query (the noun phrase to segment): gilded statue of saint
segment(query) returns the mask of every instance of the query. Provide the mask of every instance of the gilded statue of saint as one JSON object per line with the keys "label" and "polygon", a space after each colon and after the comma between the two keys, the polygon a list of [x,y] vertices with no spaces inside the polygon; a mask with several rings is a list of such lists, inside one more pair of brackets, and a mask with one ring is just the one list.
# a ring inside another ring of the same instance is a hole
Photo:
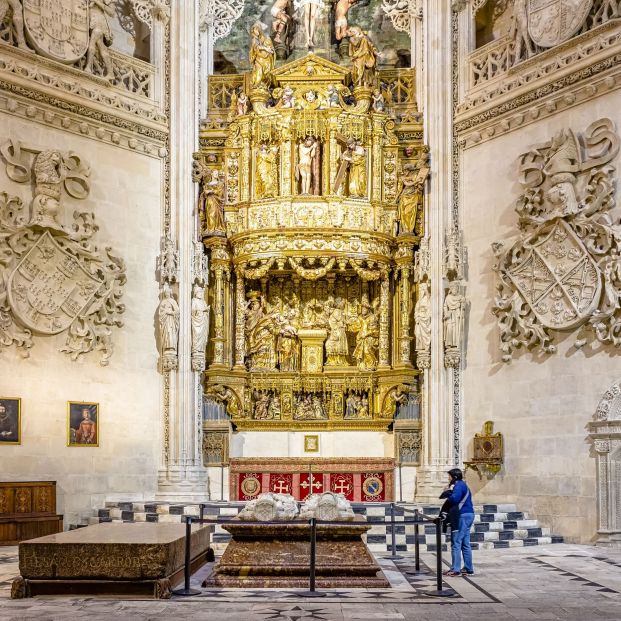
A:
{"label": "gilded statue of saint", "polygon": [[203,180],[200,199],[199,197],[199,212],[201,215],[202,233],[212,235],[222,235],[226,233],[226,228],[224,218],[224,183],[220,176],[220,172],[216,169],[211,171],[211,179],[207,182]]}
{"label": "gilded statue of saint", "polygon": [[359,87],[373,87],[375,78],[375,74],[379,52],[368,36],[357,26],[352,26],[347,31],[350,41],[349,54],[351,59],[352,67],[351,71],[354,88]]}
{"label": "gilded statue of saint", "polygon": [[337,298],[336,301],[328,300],[326,307],[328,322],[329,333],[325,343],[326,357],[326,366],[347,366],[348,344],[346,331],[345,302],[342,298]]}
{"label": "gilded statue of saint", "polygon": [[262,143],[257,153],[255,193],[257,198],[272,198],[278,195],[278,146],[271,147],[265,143]]}
{"label": "gilded statue of saint", "polygon": [[253,88],[269,88],[271,80],[271,74],[274,68],[275,62],[275,50],[271,38],[264,33],[260,24],[255,24],[251,30],[251,35],[252,39],[249,57],[250,62],[252,66],[252,73],[251,82]]}
{"label": "gilded statue of saint", "polygon": [[311,136],[307,136],[300,144],[298,148],[299,156],[296,172],[296,176],[300,181],[300,193],[304,195],[320,195],[320,150],[319,141]]}
{"label": "gilded statue of saint", "polygon": [[429,173],[428,152],[424,151],[416,165],[410,164],[406,164],[403,168],[399,181],[399,190],[397,198],[400,227],[400,232],[407,233],[411,233],[415,231],[416,222],[419,211],[422,207],[423,202],[424,186]]}
{"label": "gilded statue of saint", "polygon": [[378,360],[377,355],[379,343],[379,323],[376,314],[366,300],[363,300],[360,316],[349,325],[351,331],[356,333],[356,345],[353,353],[353,357],[361,370],[373,371],[377,366]]}
{"label": "gilded statue of saint", "polygon": [[276,355],[274,329],[274,315],[265,311],[260,297],[255,295],[250,299],[246,313],[245,328],[246,337],[247,365],[250,370],[256,369],[275,370],[276,364]]}

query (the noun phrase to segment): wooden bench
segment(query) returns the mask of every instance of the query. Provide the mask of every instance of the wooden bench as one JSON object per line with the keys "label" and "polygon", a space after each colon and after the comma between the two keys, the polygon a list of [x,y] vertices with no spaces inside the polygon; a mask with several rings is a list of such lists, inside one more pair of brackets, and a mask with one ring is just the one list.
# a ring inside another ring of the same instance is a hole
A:
{"label": "wooden bench", "polygon": [[63,528],[63,515],[56,515],[56,481],[31,481],[29,482],[0,482],[0,545],[16,545],[21,541],[61,532]]}

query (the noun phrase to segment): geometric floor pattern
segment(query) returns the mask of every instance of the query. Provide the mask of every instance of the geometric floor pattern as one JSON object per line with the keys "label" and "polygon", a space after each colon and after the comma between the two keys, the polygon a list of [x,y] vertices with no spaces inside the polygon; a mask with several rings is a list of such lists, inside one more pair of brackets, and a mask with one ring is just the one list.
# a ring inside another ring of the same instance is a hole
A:
{"label": "geometric floor pattern", "polygon": [[497,621],[563,619],[568,621],[621,620],[621,550],[562,544],[547,546],[474,552],[476,575],[472,578],[445,578],[444,588],[453,590],[455,594],[447,599],[429,596],[436,588],[435,576],[427,567],[435,568],[436,556],[428,553],[422,555],[422,573],[414,574],[414,558],[407,554],[403,560],[377,559],[392,587],[388,589],[344,589],[326,590],[326,597],[310,599],[300,597],[297,590],[251,589],[200,589],[200,584],[213,567],[208,564],[193,576],[192,584],[202,592],[198,596],[160,601],[133,599],[124,600],[77,597],[36,598],[25,600],[9,600],[11,580],[18,572],[17,547],[0,548],[0,620],[36,619],[42,621],[117,619],[224,621],[318,621],[373,620],[377,619],[430,621],[435,620]]}

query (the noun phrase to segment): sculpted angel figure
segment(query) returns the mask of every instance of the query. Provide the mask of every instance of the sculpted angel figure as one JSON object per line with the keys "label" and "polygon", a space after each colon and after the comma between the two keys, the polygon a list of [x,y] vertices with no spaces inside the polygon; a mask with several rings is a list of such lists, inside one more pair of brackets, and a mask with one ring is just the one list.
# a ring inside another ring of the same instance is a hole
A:
{"label": "sculpted angel figure", "polygon": [[8,12],[9,8],[12,9],[12,24],[14,29],[18,47],[24,50],[30,50],[25,40],[23,16],[23,9],[21,0],[0,0],[0,24],[3,22]]}
{"label": "sculpted angel figure", "polygon": [[296,171],[296,176],[300,181],[300,193],[304,195],[319,195],[319,172],[320,168],[319,151],[319,141],[311,136],[307,136],[300,144],[298,148],[299,154],[299,159]]}
{"label": "sculpted angel figure", "polygon": [[386,106],[386,101],[384,96],[379,89],[374,89],[372,96],[372,107],[375,112],[379,112],[381,113],[385,112]]}
{"label": "sculpted angel figure", "polygon": [[255,193],[257,198],[272,198],[278,195],[278,146],[270,146],[266,143],[262,143],[257,153],[256,170],[257,173],[255,187]]}
{"label": "sculpted angel figure", "polygon": [[248,97],[243,90],[239,95],[236,102],[236,112],[237,116],[247,115],[249,111],[249,101]]}
{"label": "sculpted angel figure", "polygon": [[293,108],[295,105],[295,93],[292,87],[288,83],[284,88],[282,93],[281,100],[281,107],[286,108]]}
{"label": "sculpted angel figure", "polygon": [[249,58],[252,68],[251,82],[253,88],[269,88],[271,81],[271,74],[275,65],[275,51],[273,43],[270,37],[265,34],[261,25],[257,23],[251,28],[251,38],[252,36]]}
{"label": "sculpted angel figure", "polygon": [[104,77],[110,79],[114,77],[112,61],[108,48],[112,45],[113,35],[108,20],[109,17],[113,17],[115,13],[115,0],[90,0],[90,41],[88,49],[85,70],[92,73],[95,54],[99,53],[105,69]]}
{"label": "sculpted angel figure", "polygon": [[354,87],[372,87],[375,79],[375,74],[379,52],[368,36],[359,26],[354,26],[346,30],[350,40],[349,54],[351,59],[352,67],[351,71]]}

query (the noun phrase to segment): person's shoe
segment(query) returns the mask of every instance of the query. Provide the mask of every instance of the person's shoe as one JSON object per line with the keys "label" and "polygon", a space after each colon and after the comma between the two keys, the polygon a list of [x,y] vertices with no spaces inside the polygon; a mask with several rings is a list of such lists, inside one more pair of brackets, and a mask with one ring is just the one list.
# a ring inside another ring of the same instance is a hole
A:
{"label": "person's shoe", "polygon": [[446,570],[448,571],[444,571],[443,574],[445,576],[454,577],[461,576],[461,573],[456,571],[450,570]]}
{"label": "person's shoe", "polygon": [[465,577],[466,576],[471,577],[475,575],[475,574],[474,570],[470,571],[466,570],[467,569],[462,569],[460,573],[461,573],[461,575]]}

